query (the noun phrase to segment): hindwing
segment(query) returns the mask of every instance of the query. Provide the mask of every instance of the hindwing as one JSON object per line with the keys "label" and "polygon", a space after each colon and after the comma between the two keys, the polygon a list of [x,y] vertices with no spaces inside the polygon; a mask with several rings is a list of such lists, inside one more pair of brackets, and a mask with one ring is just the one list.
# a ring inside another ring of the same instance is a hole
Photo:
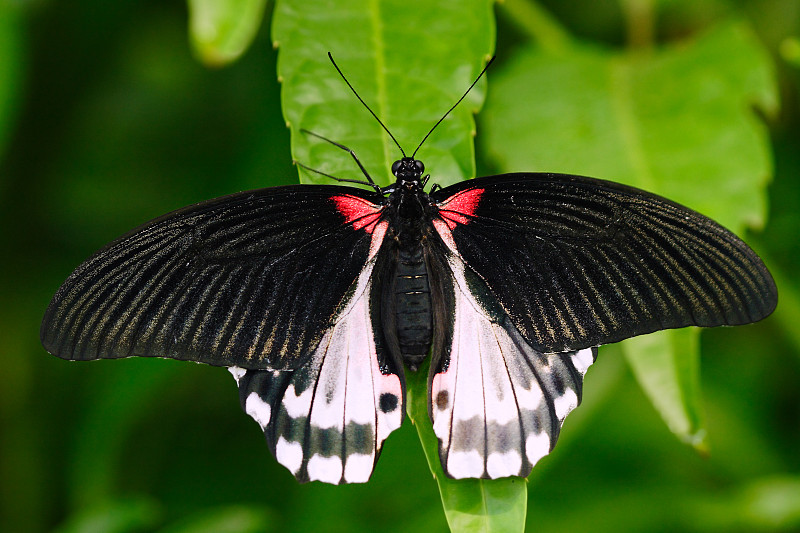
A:
{"label": "hindwing", "polygon": [[257,421],[264,432],[269,447],[278,461],[287,468],[302,482],[317,480],[335,484],[343,483],[366,482],[370,477],[383,442],[389,434],[400,426],[404,417],[405,391],[402,366],[389,356],[382,331],[373,325],[379,324],[378,290],[373,283],[374,258],[360,274],[348,302],[338,314],[334,325],[326,331],[317,348],[300,368],[288,371],[247,370],[234,367],[230,369],[237,381],[243,409]]}

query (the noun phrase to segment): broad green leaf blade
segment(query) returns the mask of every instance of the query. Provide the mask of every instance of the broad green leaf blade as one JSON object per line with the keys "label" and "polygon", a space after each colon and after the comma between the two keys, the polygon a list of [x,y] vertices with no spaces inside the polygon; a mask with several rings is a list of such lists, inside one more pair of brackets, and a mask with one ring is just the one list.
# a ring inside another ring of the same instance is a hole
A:
{"label": "broad green leaf blade", "polygon": [[624,341],[622,345],[626,358],[634,374],[652,403],[661,414],[672,432],[688,444],[704,452],[707,448],[701,406],[699,371],[699,328],[694,328],[675,329],[637,337]]}
{"label": "broad green leaf blade", "polygon": [[197,56],[209,66],[221,66],[234,61],[248,48],[257,33],[264,18],[265,0],[188,0],[190,39]]}
{"label": "broad green leaf blade", "polygon": [[481,140],[502,171],[553,171],[595,176],[643,188],[687,205],[741,234],[745,226],[761,227],[766,213],[765,189],[772,170],[767,131],[752,106],[773,114],[778,102],[769,56],[749,31],[740,24],[726,24],[695,40],[641,56],[574,45],[557,54],[532,47],[517,53],[510,64],[499,66],[492,75],[492,89],[483,118]]}
{"label": "broad green leaf blade", "polygon": [[[578,45],[523,49],[492,77],[492,89],[484,115],[481,140],[502,171],[549,171],[588,175],[634,185],[665,196],[704,213],[740,234],[746,226],[762,226],[766,210],[765,188],[772,170],[767,131],[752,108],[759,107],[767,113],[775,112],[777,99],[769,56],[744,25],[728,22],[695,39],[639,55]],[[702,434],[699,397],[693,372],[674,372],[674,368],[696,368],[699,355],[691,343],[678,355],[669,333],[656,333],[656,339],[637,341],[664,347],[659,357],[637,363],[637,376],[651,398],[660,397],[656,409],[683,441],[692,442]],[[663,387],[679,392],[662,397]]]}
{"label": "broad green leaf blade", "polygon": [[[292,132],[292,151],[295,161],[340,178],[365,179],[348,153],[300,131],[305,128],[353,149],[377,184],[385,186],[394,181],[390,171],[391,164],[401,156],[400,150],[344,83],[327,59],[330,51],[351,84],[393,134],[409,157],[429,130],[460,97],[476,77],[494,47],[494,23],[491,2],[475,0],[456,4],[350,0],[334,5],[318,1],[279,1],[275,10],[272,35],[279,52],[278,74],[283,84],[283,112]],[[427,384],[423,370],[407,378],[409,397],[421,409],[415,419],[418,428],[427,426],[430,432],[420,434],[426,453],[434,450],[428,461],[437,474],[443,504],[451,527],[456,531],[520,531],[524,528],[526,487],[519,479],[511,490],[504,488],[510,481],[456,483],[442,476],[435,437],[427,417]],[[444,186],[474,176],[474,113],[482,106],[483,82],[442,123],[417,154],[432,175],[432,181]],[[332,180],[301,170],[301,182],[324,183]]]}
{"label": "broad green leaf blade", "polygon": [[[477,75],[493,48],[495,30],[491,2],[482,0],[454,3],[348,0],[333,4],[320,0],[277,2],[273,22],[273,39],[279,50],[278,72],[283,85],[282,97],[284,115],[292,133],[292,154],[296,161],[340,178],[365,179],[348,154],[330,144],[299,132],[304,128],[352,148],[376,182],[384,186],[394,181],[390,171],[391,163],[401,157],[400,151],[376,121],[350,91],[331,65],[326,53],[331,52],[341,69],[363,99],[386,125],[409,156],[428,131],[460,97]],[[473,115],[483,102],[484,86],[481,82],[449,116],[419,150],[418,157],[423,160],[435,183],[446,185],[474,176]],[[319,175],[301,170],[301,181],[313,183],[333,182]]]}
{"label": "broad green leaf blade", "polygon": [[437,482],[450,529],[454,532],[515,532],[524,531],[527,508],[527,480],[517,477],[505,478],[491,481],[483,480],[456,480],[448,478],[444,473],[440,461],[438,450],[438,441],[428,415],[427,382],[428,365],[426,364],[415,373],[410,373],[406,376],[408,391],[408,414],[418,432],[428,464]]}

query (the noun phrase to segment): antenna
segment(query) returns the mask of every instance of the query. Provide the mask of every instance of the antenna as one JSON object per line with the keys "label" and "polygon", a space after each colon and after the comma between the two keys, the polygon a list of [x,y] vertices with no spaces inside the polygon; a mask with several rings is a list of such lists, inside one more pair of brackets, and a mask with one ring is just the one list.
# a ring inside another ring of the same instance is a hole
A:
{"label": "antenna", "polygon": [[334,67],[357,98],[372,115],[391,138],[397,146],[404,158],[406,155],[400,144],[376,114],[359,95],[335,62],[330,51],[328,52],[328,56]]}
{"label": "antenna", "polygon": [[436,128],[461,102],[477,83],[489,67],[496,57],[494,55],[487,63],[475,80],[469,87],[461,97],[442,117],[428,132],[416,148],[411,157],[414,159],[417,152],[422,145]]}
{"label": "antenna", "polygon": [[[328,57],[339,74],[353,93],[364,106],[372,115],[397,146],[405,159],[406,154],[400,144],[386,126],[377,115],[366,103],[360,96],[338,66],[332,56],[331,52],[328,52]],[[474,81],[459,99],[439,120],[428,132],[419,144],[410,158],[414,159],[417,152],[432,133],[443,121],[464,99],[485,73],[496,57],[492,56]]]}

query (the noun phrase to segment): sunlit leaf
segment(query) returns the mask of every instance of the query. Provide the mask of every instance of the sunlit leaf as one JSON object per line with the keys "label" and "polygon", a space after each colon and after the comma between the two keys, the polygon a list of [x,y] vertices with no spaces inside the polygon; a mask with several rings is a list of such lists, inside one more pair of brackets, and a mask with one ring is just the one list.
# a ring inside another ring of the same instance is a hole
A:
{"label": "sunlit leaf", "polygon": [[699,328],[685,328],[636,337],[625,341],[622,345],[627,360],[634,374],[652,403],[662,415],[670,430],[691,446],[701,450],[706,448],[700,392],[699,373]]}
{"label": "sunlit leaf", "polygon": [[[348,154],[323,141],[300,133],[304,128],[352,148],[377,183],[385,186],[394,180],[390,172],[391,163],[401,156],[400,151],[376,121],[350,91],[331,65],[326,53],[331,53],[346,76],[365,101],[387,126],[408,155],[412,153],[428,131],[458,99],[478,74],[494,44],[494,21],[491,2],[484,0],[455,3],[412,3],[396,1],[349,0],[332,4],[319,0],[307,1],[279,1],[276,6],[272,35],[279,52],[278,72],[283,85],[282,95],[284,116],[292,131],[292,155],[298,162],[340,178],[365,179]],[[444,185],[474,176],[473,115],[483,100],[484,84],[479,84],[459,107],[455,109],[426,142],[418,154],[437,183]],[[302,170],[301,181],[317,183],[331,182],[320,176]]]}

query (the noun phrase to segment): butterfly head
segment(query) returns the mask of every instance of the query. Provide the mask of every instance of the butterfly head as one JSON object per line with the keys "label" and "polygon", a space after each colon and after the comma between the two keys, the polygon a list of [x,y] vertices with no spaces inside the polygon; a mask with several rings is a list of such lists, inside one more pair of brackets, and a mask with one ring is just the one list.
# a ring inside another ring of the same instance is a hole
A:
{"label": "butterfly head", "polygon": [[424,165],[422,162],[411,157],[403,157],[403,158],[394,162],[392,166],[392,173],[398,180],[398,182],[416,182],[418,185],[424,171]]}

